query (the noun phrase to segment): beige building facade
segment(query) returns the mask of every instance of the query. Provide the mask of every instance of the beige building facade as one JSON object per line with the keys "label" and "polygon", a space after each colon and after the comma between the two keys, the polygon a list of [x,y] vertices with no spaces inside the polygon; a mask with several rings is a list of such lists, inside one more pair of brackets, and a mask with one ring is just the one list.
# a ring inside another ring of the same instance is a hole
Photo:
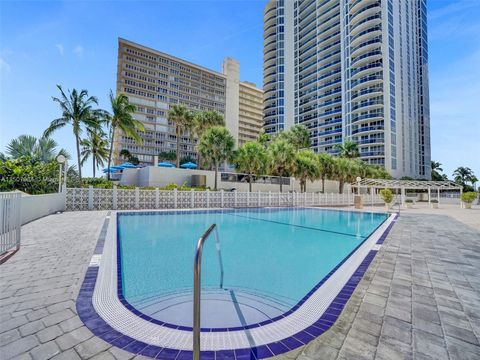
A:
{"label": "beige building facade", "polygon": [[[237,60],[226,58],[223,64],[222,73],[214,71],[164,53],[124,39],[118,38],[117,93],[126,93],[130,102],[136,106],[135,119],[141,121],[146,129],[141,134],[144,143],[139,144],[118,130],[115,137],[114,148],[114,165],[127,160],[120,156],[120,151],[125,149],[138,158],[141,164],[153,165],[155,156],[163,152],[176,152],[176,137],[174,127],[168,120],[168,110],[172,105],[183,104],[193,111],[214,110],[224,116],[226,126],[235,138],[237,146],[244,139],[253,136],[253,129],[257,129],[257,137],[262,125],[262,112],[257,112],[258,102],[262,102],[263,93],[253,85],[239,81],[240,66]],[[196,157],[196,139],[186,132],[181,139],[181,156]],[[249,91],[241,91],[246,86]]]}

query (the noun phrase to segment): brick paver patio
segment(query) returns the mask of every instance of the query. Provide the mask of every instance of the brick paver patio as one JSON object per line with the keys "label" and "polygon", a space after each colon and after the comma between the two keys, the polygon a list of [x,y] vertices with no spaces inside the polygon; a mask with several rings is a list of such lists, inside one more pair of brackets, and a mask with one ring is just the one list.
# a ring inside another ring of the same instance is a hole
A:
{"label": "brick paver patio", "polygon": [[[480,231],[444,215],[414,214],[402,214],[339,319],[329,331],[306,346],[281,356],[282,358],[317,359],[480,359]],[[76,315],[75,300],[96,243],[106,212],[70,212],[47,217],[28,224],[22,228],[22,249],[0,267],[0,359],[131,359],[133,355],[115,347],[92,335]]]}

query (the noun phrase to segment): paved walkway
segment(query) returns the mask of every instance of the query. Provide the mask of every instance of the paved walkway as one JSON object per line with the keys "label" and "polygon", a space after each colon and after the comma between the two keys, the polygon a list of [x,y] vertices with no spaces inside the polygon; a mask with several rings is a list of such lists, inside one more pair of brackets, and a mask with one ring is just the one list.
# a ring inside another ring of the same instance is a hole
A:
{"label": "paved walkway", "polygon": [[[305,347],[281,356],[282,358],[321,359],[480,359],[480,232],[444,215],[412,214],[406,212],[400,217],[345,310],[332,329]],[[22,249],[0,267],[0,359],[129,359],[133,356],[93,336],[76,315],[75,300],[104,218],[105,212],[70,212],[41,219],[22,227]]]}

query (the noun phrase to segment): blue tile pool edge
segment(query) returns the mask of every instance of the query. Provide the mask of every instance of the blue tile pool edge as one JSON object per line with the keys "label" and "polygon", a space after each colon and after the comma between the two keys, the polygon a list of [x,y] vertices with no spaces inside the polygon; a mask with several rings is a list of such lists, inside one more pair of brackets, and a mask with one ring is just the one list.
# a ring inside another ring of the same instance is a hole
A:
{"label": "blue tile pool edge", "polygon": [[[201,358],[242,360],[252,360],[266,358],[284,353],[305,345],[328,330],[336,321],[377,253],[377,250],[370,250],[361,263],[319,319],[309,327],[291,336],[276,342],[263,345],[253,348],[236,349],[232,350],[202,351]],[[113,328],[101,318],[94,308],[92,299],[97,279],[99,267],[91,264],[87,269],[76,303],[77,314],[88,329],[96,336],[116,347],[120,348],[133,354],[146,356],[152,358],[170,360],[184,360],[193,358],[192,351],[159,347],[142,342],[121,333]],[[102,253],[107,231],[102,230],[107,228],[109,219],[108,214],[98,238],[94,254]],[[391,231],[390,225],[382,235]],[[398,213],[394,219],[398,219]]]}

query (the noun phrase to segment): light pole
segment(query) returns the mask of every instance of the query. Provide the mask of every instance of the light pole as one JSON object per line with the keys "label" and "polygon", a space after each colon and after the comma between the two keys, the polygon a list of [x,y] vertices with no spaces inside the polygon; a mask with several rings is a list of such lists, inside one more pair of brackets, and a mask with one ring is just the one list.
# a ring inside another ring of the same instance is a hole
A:
{"label": "light pole", "polygon": [[[66,157],[63,155],[61,154],[57,156],[56,159],[59,164],[59,178],[58,191],[60,194],[62,187],[62,164],[63,166],[66,162]],[[66,178],[66,173],[65,175],[65,180]]]}

